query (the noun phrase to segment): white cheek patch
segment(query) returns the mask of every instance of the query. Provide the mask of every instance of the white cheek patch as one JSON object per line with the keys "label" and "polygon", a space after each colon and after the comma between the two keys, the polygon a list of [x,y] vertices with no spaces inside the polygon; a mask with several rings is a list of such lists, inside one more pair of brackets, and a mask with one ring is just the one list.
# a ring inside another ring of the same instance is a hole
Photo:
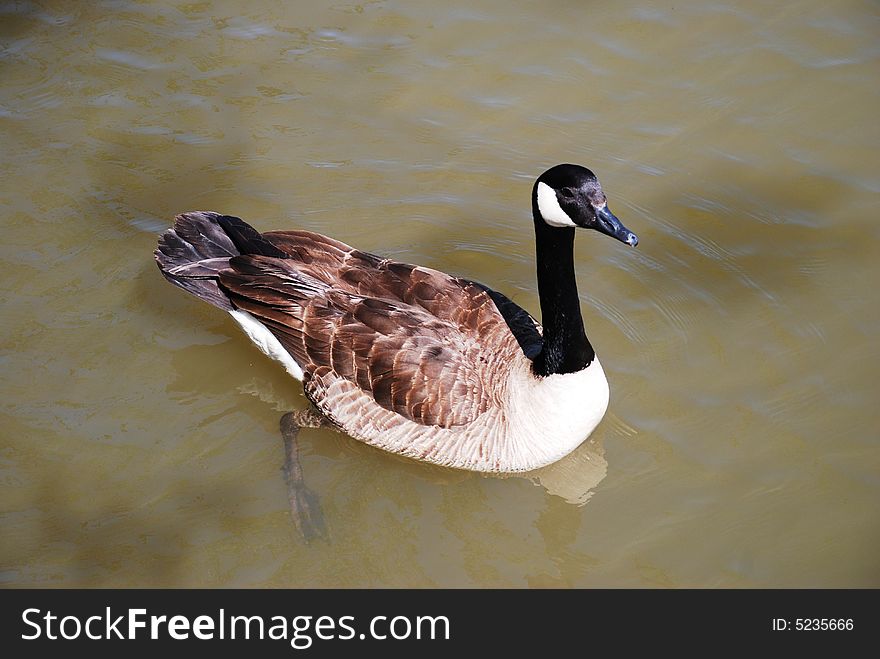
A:
{"label": "white cheek patch", "polygon": [[574,227],[578,226],[574,222],[564,211],[559,204],[555,190],[543,182],[539,182],[537,186],[537,198],[538,208],[544,221],[549,225],[556,227]]}

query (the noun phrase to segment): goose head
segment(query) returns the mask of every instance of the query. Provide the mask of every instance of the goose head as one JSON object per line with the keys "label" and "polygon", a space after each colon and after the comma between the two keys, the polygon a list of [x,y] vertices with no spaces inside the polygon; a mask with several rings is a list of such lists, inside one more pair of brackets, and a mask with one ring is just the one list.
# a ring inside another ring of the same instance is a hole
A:
{"label": "goose head", "polygon": [[548,169],[537,179],[533,191],[533,208],[536,222],[541,221],[547,226],[557,228],[582,228],[593,229],[617,239],[633,247],[638,244],[638,237],[626,228],[608,207],[605,195],[597,178],[593,172],[583,166],[568,164],[561,164]]}

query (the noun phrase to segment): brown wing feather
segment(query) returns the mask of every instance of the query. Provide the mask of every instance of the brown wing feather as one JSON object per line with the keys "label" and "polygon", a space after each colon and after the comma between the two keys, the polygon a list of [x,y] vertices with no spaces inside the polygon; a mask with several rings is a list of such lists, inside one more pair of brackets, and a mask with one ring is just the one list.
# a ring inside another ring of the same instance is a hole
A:
{"label": "brown wing feather", "polygon": [[[379,260],[384,267],[369,288],[397,294],[397,299],[363,295],[366,284],[357,291],[345,290],[320,278],[331,257],[315,255],[306,267],[295,257],[284,259],[260,256],[240,256],[230,259],[231,269],[220,273],[220,283],[236,307],[246,310],[266,324],[303,369],[307,380],[319,371],[326,380],[326,369],[368,391],[379,405],[415,422],[447,428],[470,423],[497,401],[489,356],[480,347],[480,335],[509,331],[486,293],[469,282],[457,287],[453,278],[442,279],[437,272]],[[429,308],[448,308],[443,302],[454,299],[460,304],[444,317]],[[345,263],[367,260],[359,253],[345,259]]]}
{"label": "brown wing feather", "polygon": [[[480,332],[482,323],[495,323],[498,319],[497,309],[487,296],[487,289],[481,285],[428,268],[397,262],[355,249],[341,242],[316,233],[305,231],[276,231],[263,234],[270,242],[298,263],[297,270],[323,282],[336,289],[370,297],[394,300],[421,307],[435,317],[452,321],[463,331]],[[518,309],[512,302],[499,295],[505,301]]]}

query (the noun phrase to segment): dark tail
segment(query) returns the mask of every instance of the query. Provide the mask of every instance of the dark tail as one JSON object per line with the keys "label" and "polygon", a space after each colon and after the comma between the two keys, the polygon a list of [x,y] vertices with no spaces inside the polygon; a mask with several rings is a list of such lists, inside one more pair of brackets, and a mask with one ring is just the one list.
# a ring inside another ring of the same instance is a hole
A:
{"label": "dark tail", "polygon": [[176,216],[174,226],[161,235],[154,255],[162,273],[168,281],[215,306],[228,311],[234,308],[229,298],[218,285],[219,272],[230,267],[229,260],[235,256],[254,254],[287,259],[287,254],[276,247],[252,227],[239,218],[208,211],[193,211]]}
{"label": "dark tail", "polygon": [[[227,296],[218,286],[218,272],[229,267],[229,259],[242,253],[234,241],[224,228],[222,220],[227,217],[214,212],[196,211],[176,215],[174,226],[161,235],[154,255],[162,274],[168,281],[215,306],[228,311],[234,308]],[[241,233],[240,225],[249,226],[237,218],[229,218],[237,221]]]}

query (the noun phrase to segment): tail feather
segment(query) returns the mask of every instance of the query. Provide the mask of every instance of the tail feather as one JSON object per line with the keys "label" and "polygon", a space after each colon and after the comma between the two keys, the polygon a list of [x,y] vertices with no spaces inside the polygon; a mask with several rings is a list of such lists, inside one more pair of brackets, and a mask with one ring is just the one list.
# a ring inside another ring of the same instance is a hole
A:
{"label": "tail feather", "polygon": [[229,267],[229,260],[241,253],[220,222],[227,217],[213,212],[197,211],[177,215],[173,229],[168,230],[160,237],[158,246],[154,254],[158,265],[164,277],[173,284],[219,308],[230,311],[234,308],[228,297],[218,286],[218,276],[220,271]]}
{"label": "tail feather", "polygon": [[279,299],[284,300],[284,306],[296,306],[302,300],[326,294],[329,289],[329,285],[296,268],[294,259],[241,219],[208,211],[193,211],[178,215],[172,228],[161,234],[154,255],[164,277],[173,284],[223,310],[232,311],[241,307],[243,302],[251,298],[263,304],[278,305]]}
{"label": "tail feather", "polygon": [[239,218],[233,216],[223,215],[215,219],[227,239],[232,241],[240,254],[253,255],[259,255],[277,258],[288,258],[287,254],[278,248],[255,229]]}

